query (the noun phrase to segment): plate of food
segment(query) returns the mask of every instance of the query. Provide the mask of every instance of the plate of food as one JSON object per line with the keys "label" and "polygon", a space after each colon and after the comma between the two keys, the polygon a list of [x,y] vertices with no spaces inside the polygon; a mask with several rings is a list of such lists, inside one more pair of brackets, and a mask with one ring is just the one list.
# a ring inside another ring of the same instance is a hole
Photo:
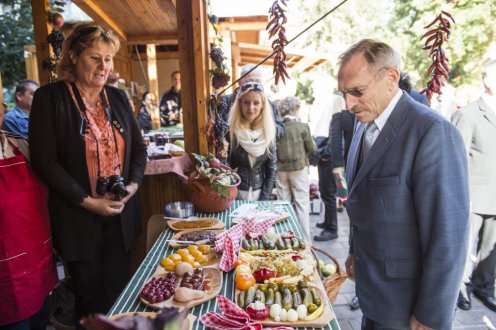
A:
{"label": "plate of food", "polygon": [[[130,321],[129,318],[133,318],[133,322],[126,323],[126,325],[120,324],[119,325],[115,324],[116,328],[121,329],[133,329],[126,327],[130,325],[134,323],[135,329],[140,330],[144,329],[146,327],[153,328],[153,323],[143,323],[143,319],[139,320],[136,320],[137,317],[143,317],[148,319],[153,320],[158,317],[159,313],[155,312],[125,312],[108,317],[108,320],[116,322],[125,322]],[[196,316],[190,313],[184,318],[183,314],[176,318],[178,325],[177,330],[191,330],[196,319]],[[163,316],[167,319],[169,317]],[[147,322],[153,322],[152,320]]]}
{"label": "plate of food", "polygon": [[310,282],[300,280],[296,283],[291,284],[270,282],[262,284],[256,284],[243,291],[236,289],[235,294],[236,304],[247,312],[252,319],[266,326],[288,326],[296,328],[303,327],[324,327],[335,317],[330,309],[324,291],[319,287]]}
{"label": "plate of food", "polygon": [[140,290],[139,298],[142,303],[151,307],[158,308],[168,307],[185,308],[190,308],[198,305],[210,300],[218,295],[222,286],[222,275],[220,270],[212,268],[198,268],[192,271],[179,271],[177,267],[175,272],[168,272],[156,273],[149,278]]}
{"label": "plate of food", "polygon": [[174,231],[195,230],[221,229],[225,228],[225,224],[219,220],[214,218],[210,218],[204,217],[206,218],[200,218],[189,220],[170,220],[167,222],[170,229]]}
{"label": "plate of food", "polygon": [[178,249],[173,253],[161,259],[160,264],[157,269],[157,272],[162,272],[165,268],[165,271],[175,271],[177,266],[181,264],[181,268],[189,268],[188,264],[194,269],[199,267],[214,266],[219,262],[219,258],[217,254],[210,245],[198,245],[192,244],[188,246]]}
{"label": "plate of food", "polygon": [[213,246],[215,243],[215,238],[218,234],[223,232],[223,229],[216,230],[191,230],[181,231],[174,234],[169,242],[169,246],[174,247],[174,248],[187,246],[192,244],[199,245],[209,245]]}
{"label": "plate of food", "polygon": [[287,231],[280,234],[275,232],[274,227],[270,227],[264,234],[255,234],[251,233],[242,238],[240,252],[253,251],[259,251],[263,250],[268,251],[274,250],[283,251],[299,251],[308,249],[309,245],[301,238],[297,237],[292,231]]}

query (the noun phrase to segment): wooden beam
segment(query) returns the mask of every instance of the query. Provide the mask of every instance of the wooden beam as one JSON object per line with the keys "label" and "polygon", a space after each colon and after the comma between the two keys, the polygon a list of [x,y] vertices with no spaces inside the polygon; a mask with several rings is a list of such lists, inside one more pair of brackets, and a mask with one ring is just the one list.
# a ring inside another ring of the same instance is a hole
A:
{"label": "wooden beam", "polygon": [[[0,72],[0,102],[4,102],[3,87],[1,74],[1,70]],[[5,110],[3,109],[4,108],[0,109],[0,113]],[[3,106],[4,105],[0,104],[0,107],[3,107]]]}
{"label": "wooden beam", "polygon": [[[179,52],[175,51],[171,51],[169,52],[160,52],[156,53],[156,58],[157,60],[170,59],[179,59]],[[131,55],[131,59],[134,60],[139,60],[138,56],[136,53],[132,53]],[[141,56],[141,59],[143,59],[143,56]]]}
{"label": "wooden beam", "polygon": [[157,45],[178,45],[178,37],[176,33],[171,34],[149,35],[144,35],[128,36],[125,44],[130,45],[154,44]]}
{"label": "wooden beam", "polygon": [[[89,16],[98,24],[106,28],[112,29],[118,36],[118,37],[124,41],[127,41],[127,36],[125,32],[121,28],[108,14],[101,9],[95,1],[91,0],[73,0],[72,2],[75,4]],[[31,1],[37,1],[33,0]]]}
{"label": "wooden beam", "polygon": [[156,53],[156,49],[154,44],[147,44],[147,58],[148,80],[148,85],[149,83],[148,90],[152,97],[152,101],[155,106],[155,112],[152,116],[152,125],[153,129],[160,129],[160,114],[158,104],[159,91],[158,88],[158,77],[157,68]]}
{"label": "wooden beam", "polygon": [[267,25],[267,21],[263,22],[264,21],[260,22],[252,21],[254,22],[219,22],[218,25],[219,30],[241,31],[254,31],[265,30],[265,29]]}
{"label": "wooden beam", "polygon": [[298,61],[296,63],[292,68],[292,70],[298,71],[301,72],[305,72],[308,67],[312,67],[319,59],[314,57],[310,57],[306,56],[307,57],[303,57]]}
{"label": "wooden beam", "polygon": [[207,114],[207,105],[209,84],[208,69],[208,37],[206,0],[177,1],[178,42],[179,48],[179,65],[181,73],[181,78],[182,87],[181,91],[184,122],[188,123],[184,127],[185,146],[187,152],[194,152],[205,154],[209,151],[206,136]]}
{"label": "wooden beam", "polygon": [[48,84],[52,78],[52,72],[43,68],[43,62],[49,60],[53,53],[50,46],[46,40],[48,35],[51,30],[51,26],[48,21],[49,9],[49,0],[31,0],[34,34],[38,68],[40,68],[38,76],[36,80],[42,85]]}
{"label": "wooden beam", "polygon": [[37,81],[39,77],[38,65],[37,60],[36,51],[36,47],[33,45],[27,45],[23,47],[25,48],[24,49],[28,54],[29,55],[25,58],[26,74],[26,78],[28,79]]}

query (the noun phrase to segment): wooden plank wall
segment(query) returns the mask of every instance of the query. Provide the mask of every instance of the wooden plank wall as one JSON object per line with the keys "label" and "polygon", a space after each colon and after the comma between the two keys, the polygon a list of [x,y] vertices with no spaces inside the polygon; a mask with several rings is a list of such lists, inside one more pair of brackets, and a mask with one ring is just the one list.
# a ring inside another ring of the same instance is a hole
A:
{"label": "wooden plank wall", "polygon": [[182,183],[176,175],[171,173],[156,175],[146,175],[141,186],[138,191],[138,197],[140,213],[140,220],[142,224],[143,232],[138,238],[131,254],[131,271],[134,272],[143,260],[146,254],[146,236],[148,219],[155,214],[164,214],[164,205],[171,202],[187,200],[186,185]]}

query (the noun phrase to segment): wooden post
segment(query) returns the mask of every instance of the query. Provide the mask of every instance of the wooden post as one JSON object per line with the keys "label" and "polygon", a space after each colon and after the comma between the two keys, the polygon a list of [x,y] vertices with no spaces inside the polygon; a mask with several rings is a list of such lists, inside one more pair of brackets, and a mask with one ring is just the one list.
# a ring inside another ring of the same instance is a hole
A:
{"label": "wooden post", "polygon": [[153,129],[160,129],[160,111],[158,105],[158,97],[159,93],[158,86],[157,69],[156,52],[156,48],[154,44],[147,44],[147,63],[148,75],[149,91],[152,96],[152,101],[155,107],[155,110],[152,116],[152,125]]}
{"label": "wooden post", "polygon": [[[0,72],[0,101],[2,102],[4,101],[3,90],[3,86],[2,82],[1,71]],[[0,109],[0,112],[4,110],[2,109]],[[1,103],[0,106],[1,107],[2,107]]]}
{"label": "wooden post", "polygon": [[24,47],[25,51],[29,53],[29,54],[26,59],[25,57],[26,74],[26,78],[28,79],[37,81],[39,76],[38,63],[37,64],[36,47],[33,45],[27,45],[25,46]]}
{"label": "wooden post", "polygon": [[47,37],[51,30],[51,26],[48,20],[49,10],[49,0],[31,0],[32,11],[34,32],[36,51],[36,55],[38,67],[39,68],[37,81],[42,85],[48,84],[53,76],[49,70],[43,68],[43,62],[50,59],[50,57],[53,53],[50,46],[47,41]]}
{"label": "wooden post", "polygon": [[181,75],[181,87],[182,104],[184,120],[184,134],[186,151],[204,154],[208,153],[208,146],[206,137],[207,115],[207,106],[209,91],[209,73],[208,44],[207,11],[206,0],[192,0],[188,1],[176,1],[178,32],[179,64]]}

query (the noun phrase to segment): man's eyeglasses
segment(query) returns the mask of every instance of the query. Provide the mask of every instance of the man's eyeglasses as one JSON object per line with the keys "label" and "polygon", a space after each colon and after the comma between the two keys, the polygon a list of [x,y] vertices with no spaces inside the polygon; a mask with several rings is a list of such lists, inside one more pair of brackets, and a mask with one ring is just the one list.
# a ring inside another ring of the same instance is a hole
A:
{"label": "man's eyeglasses", "polygon": [[371,80],[362,88],[351,88],[344,91],[339,91],[339,92],[342,96],[346,98],[346,94],[349,94],[353,96],[358,98],[363,96],[364,95],[363,93],[376,78],[379,73],[384,69],[390,69],[387,67],[382,67],[376,72]]}
{"label": "man's eyeglasses", "polygon": [[262,92],[264,91],[263,86],[262,84],[256,83],[248,83],[241,86],[241,91],[244,92],[251,89],[254,91],[258,92]]}

